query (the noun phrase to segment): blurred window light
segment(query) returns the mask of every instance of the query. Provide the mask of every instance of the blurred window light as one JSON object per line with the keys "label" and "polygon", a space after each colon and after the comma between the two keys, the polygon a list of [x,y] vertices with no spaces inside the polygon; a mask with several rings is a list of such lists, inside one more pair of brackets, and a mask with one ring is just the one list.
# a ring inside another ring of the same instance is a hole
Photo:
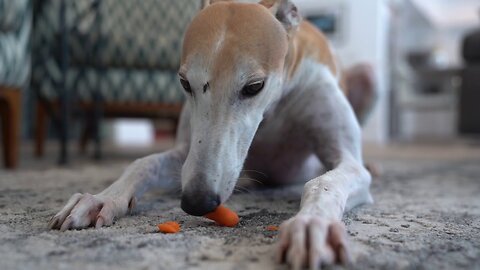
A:
{"label": "blurred window light", "polygon": [[117,146],[124,147],[146,147],[150,146],[154,144],[154,129],[152,124],[150,120],[132,119],[119,119],[114,122],[114,141]]}

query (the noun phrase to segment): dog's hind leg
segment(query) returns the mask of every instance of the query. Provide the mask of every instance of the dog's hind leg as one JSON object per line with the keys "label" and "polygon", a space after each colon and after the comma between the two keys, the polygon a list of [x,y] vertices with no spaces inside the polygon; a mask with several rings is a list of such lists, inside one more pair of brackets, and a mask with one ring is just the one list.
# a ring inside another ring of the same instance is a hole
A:
{"label": "dog's hind leg", "polygon": [[364,125],[373,110],[378,99],[378,89],[375,83],[374,71],[370,65],[364,64],[359,64],[347,70],[344,75],[344,80],[343,82],[348,101],[351,104],[360,125]]}

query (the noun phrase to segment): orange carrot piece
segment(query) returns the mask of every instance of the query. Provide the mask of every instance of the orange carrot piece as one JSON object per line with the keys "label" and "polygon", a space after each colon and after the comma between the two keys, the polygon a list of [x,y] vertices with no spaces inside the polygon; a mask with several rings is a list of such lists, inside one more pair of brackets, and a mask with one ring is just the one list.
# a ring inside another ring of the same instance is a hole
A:
{"label": "orange carrot piece", "polygon": [[160,232],[165,233],[178,233],[180,230],[180,225],[176,222],[172,221],[168,221],[157,225],[158,228]]}
{"label": "orange carrot piece", "polygon": [[219,225],[222,226],[232,227],[236,226],[239,222],[239,218],[237,214],[233,211],[229,209],[224,206],[220,205],[212,212],[205,215],[205,217],[214,221]]}
{"label": "orange carrot piece", "polygon": [[180,230],[180,224],[174,221],[168,221],[162,224],[166,224],[169,225],[173,227],[177,230]]}
{"label": "orange carrot piece", "polygon": [[266,230],[269,231],[278,231],[279,229],[279,227],[274,225],[270,225],[266,227]]}

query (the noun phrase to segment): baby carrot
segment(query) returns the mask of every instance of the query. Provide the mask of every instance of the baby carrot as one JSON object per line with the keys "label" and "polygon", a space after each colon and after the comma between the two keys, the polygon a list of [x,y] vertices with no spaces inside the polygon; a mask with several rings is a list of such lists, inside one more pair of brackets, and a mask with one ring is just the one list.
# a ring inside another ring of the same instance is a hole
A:
{"label": "baby carrot", "polygon": [[219,225],[222,226],[232,227],[236,226],[239,222],[239,218],[237,214],[233,211],[229,209],[224,206],[220,205],[212,212],[205,215],[205,217],[214,221]]}
{"label": "baby carrot", "polygon": [[172,221],[168,221],[157,225],[158,228],[160,232],[165,233],[178,233],[180,230],[180,225],[176,222]]}
{"label": "baby carrot", "polygon": [[279,229],[279,227],[274,225],[270,225],[266,227],[266,230],[269,231],[278,231]]}

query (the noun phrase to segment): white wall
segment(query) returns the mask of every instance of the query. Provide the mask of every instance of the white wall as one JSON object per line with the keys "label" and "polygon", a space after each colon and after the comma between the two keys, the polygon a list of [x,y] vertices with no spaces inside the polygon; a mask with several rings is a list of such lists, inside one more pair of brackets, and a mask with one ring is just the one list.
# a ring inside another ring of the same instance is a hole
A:
{"label": "white wall", "polygon": [[430,20],[432,24],[439,28],[460,28],[469,27],[472,23],[478,23],[480,14],[480,0],[411,0],[412,3]]}
{"label": "white wall", "polygon": [[343,31],[345,31],[340,43],[334,45],[343,66],[348,67],[361,62],[366,62],[373,65],[377,78],[380,95],[379,103],[368,123],[364,128],[364,141],[383,143],[388,140],[388,108],[389,86],[388,47],[388,36],[390,16],[388,7],[387,0],[294,0],[302,14],[308,15],[316,13],[315,11],[330,7],[339,7],[344,11],[345,15],[343,23]]}
{"label": "white wall", "polygon": [[400,24],[399,29],[402,38],[397,38],[399,50],[403,53],[405,52],[419,50],[430,50],[434,49],[438,52],[441,52],[445,59],[446,65],[451,66],[458,66],[462,64],[461,45],[463,39],[466,33],[474,29],[478,28],[480,21],[480,0],[410,0],[397,5],[403,10],[399,17]]}

